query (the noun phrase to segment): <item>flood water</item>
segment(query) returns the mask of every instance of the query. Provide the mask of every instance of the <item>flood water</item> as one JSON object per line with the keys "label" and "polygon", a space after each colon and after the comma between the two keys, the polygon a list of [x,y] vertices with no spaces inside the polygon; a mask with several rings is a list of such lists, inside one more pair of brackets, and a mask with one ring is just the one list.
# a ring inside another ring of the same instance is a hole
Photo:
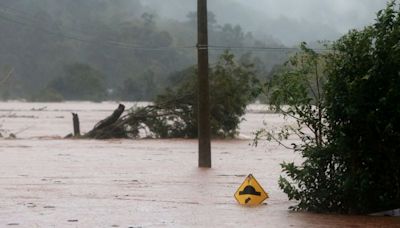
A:
{"label": "flood water", "polygon": [[[111,114],[118,104],[114,102],[95,103],[85,102],[43,103],[3,102],[0,106],[0,127],[3,137],[0,141],[0,227],[400,227],[400,218],[360,216],[327,215],[291,212],[288,207],[296,203],[289,201],[279,188],[277,181],[281,172],[279,164],[283,161],[302,161],[296,154],[273,143],[262,143],[257,147],[250,146],[253,132],[263,126],[265,122],[269,128],[276,128],[285,124],[294,124],[289,120],[284,120],[281,115],[261,113],[264,107],[257,105],[250,106],[244,122],[240,126],[240,136],[234,140],[216,140],[212,142],[213,160],[213,169],[197,169],[197,141],[180,139],[162,140],[67,140],[62,137],[72,132],[72,111],[79,114],[82,132],[89,131],[96,122]],[[249,208],[238,205],[233,195],[246,176],[252,173],[271,197],[260,207]],[[11,133],[16,135],[16,139],[6,139]],[[144,105],[124,102],[125,106]]]}

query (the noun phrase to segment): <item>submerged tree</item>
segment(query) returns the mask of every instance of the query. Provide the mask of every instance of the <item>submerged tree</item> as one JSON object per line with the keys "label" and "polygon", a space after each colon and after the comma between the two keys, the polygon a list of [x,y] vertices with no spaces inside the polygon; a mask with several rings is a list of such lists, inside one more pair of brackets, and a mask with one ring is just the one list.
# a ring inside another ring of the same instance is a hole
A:
{"label": "submerged tree", "polygon": [[[197,93],[198,89],[195,69],[193,67],[181,73],[177,74],[180,84],[166,90],[164,94],[158,96],[153,104],[145,107],[136,107],[128,111],[128,114],[122,117],[105,130],[100,130],[90,136],[96,138],[129,137],[139,137],[142,129],[148,137],[161,138],[168,138],[175,137],[192,138],[197,137]],[[257,97],[261,90],[259,82],[256,77],[252,65],[248,64],[247,65],[236,62],[233,55],[226,51],[215,66],[210,69],[210,77],[211,129],[213,136],[226,137],[232,137],[237,134],[238,126],[241,121],[246,109],[246,106]]]}

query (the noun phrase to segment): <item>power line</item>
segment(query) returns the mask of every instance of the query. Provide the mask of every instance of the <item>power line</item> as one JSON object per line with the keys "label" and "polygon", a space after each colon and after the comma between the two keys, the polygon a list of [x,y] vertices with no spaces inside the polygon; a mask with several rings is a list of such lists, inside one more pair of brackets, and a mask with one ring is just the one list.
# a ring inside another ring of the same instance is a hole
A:
{"label": "power line", "polygon": [[[50,35],[85,43],[93,45],[110,46],[125,49],[137,50],[142,51],[165,51],[181,49],[194,50],[197,48],[200,50],[204,50],[205,49],[213,51],[238,50],[262,52],[279,51],[293,52],[301,50],[299,48],[291,47],[274,47],[252,46],[225,46],[221,45],[195,46],[176,46],[154,47],[139,46],[131,43],[122,42],[111,40],[107,40],[99,41],[91,40],[80,37],[67,34],[60,32],[54,32],[48,29],[46,29],[36,24],[30,22],[33,21],[40,22],[35,19],[25,16],[19,16],[14,14],[14,16],[18,16],[20,20],[8,17],[0,12],[0,19],[23,26],[28,27],[34,27],[39,30]],[[21,11],[5,6],[0,4],[1,7],[14,11],[18,13],[22,14]],[[331,49],[317,48],[311,50],[318,51],[331,51]],[[22,20],[29,20],[29,22],[20,21]]]}
{"label": "power line", "polygon": [[[20,19],[27,20],[30,22],[32,22],[32,21],[40,24],[41,23],[46,23],[42,20],[37,20],[30,12],[26,11],[22,11],[18,9],[7,6],[1,3],[0,4],[0,11],[3,10],[3,12],[19,17]],[[79,29],[75,27],[67,26],[63,24],[63,25],[58,24],[56,25],[59,29],[61,27],[69,30],[76,31],[80,32],[81,34],[86,32],[86,30]],[[92,36],[93,35],[83,34],[84,35]],[[94,27],[92,26],[86,26],[89,27]],[[32,16],[27,16],[27,15],[31,15]]]}
{"label": "power line", "polygon": [[183,46],[177,47],[179,46],[171,47],[173,46],[159,47],[152,47],[136,46],[132,44],[128,43],[113,41],[103,41],[97,42],[95,41],[82,38],[76,36],[68,35],[64,33],[58,32],[54,32],[47,29],[41,27],[37,25],[28,23],[11,18],[5,16],[0,13],[0,19],[13,23],[28,27],[35,27],[35,29],[37,29],[50,35],[57,36],[64,38],[73,40],[89,44],[99,45],[106,46],[112,46],[120,48],[124,48],[128,49],[148,51],[166,51],[176,49],[193,49],[196,47],[194,46]]}
{"label": "power line", "polygon": [[[38,20],[34,17],[32,16],[30,17],[25,15],[29,15],[30,13],[26,11],[21,11],[17,9],[11,7],[5,6],[6,5],[0,3],[0,12],[2,9],[4,13],[12,14],[14,16],[18,17],[23,20],[28,20],[30,25],[32,21],[33,21],[40,24],[41,23],[46,23],[43,21]],[[145,48],[142,42],[142,44],[136,43],[126,43],[118,41],[112,40],[108,40],[102,42],[108,42],[106,43],[114,44],[124,46],[128,46],[132,48]],[[84,31],[75,27],[57,24],[57,28],[61,28],[63,30],[67,29],[68,30],[77,31],[82,35],[88,37],[92,37],[96,35],[85,34]],[[175,47],[178,48],[189,48],[189,46],[184,46],[182,47]],[[156,49],[160,47],[146,47],[149,48]],[[32,24],[36,27],[39,26],[36,24]],[[13,14],[8,11],[12,11],[15,13]],[[190,48],[194,48],[194,46],[190,46]],[[95,27],[93,26],[85,26],[88,27]],[[63,37],[66,38],[71,38],[69,37]],[[82,42],[84,41],[80,40],[78,40]],[[82,39],[84,38],[80,38],[78,39]],[[107,29],[110,31],[112,30]],[[72,35],[67,35],[70,36]],[[86,40],[89,41],[91,40]]]}
{"label": "power line", "polygon": [[[244,50],[263,51],[299,51],[300,49],[301,48],[293,47],[275,47],[255,46],[231,46],[213,45],[209,45],[207,46],[202,46],[198,47],[201,49],[216,50]],[[331,51],[334,49],[324,48],[309,48],[315,51]]]}
{"label": "power line", "polygon": [[65,38],[76,40],[82,42],[86,42],[86,40],[75,37],[65,35],[60,33],[49,31],[40,27],[36,26],[10,18],[5,16],[0,13],[0,19],[2,19],[2,20],[17,24],[24,26],[30,27],[33,26],[37,28],[35,29],[38,29],[51,35],[61,36]]}

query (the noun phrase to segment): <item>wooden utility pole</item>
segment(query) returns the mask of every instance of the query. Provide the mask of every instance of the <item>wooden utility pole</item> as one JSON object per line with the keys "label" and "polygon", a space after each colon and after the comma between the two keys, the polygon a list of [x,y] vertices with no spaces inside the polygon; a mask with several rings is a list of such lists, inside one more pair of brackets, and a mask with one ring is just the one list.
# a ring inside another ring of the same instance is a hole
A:
{"label": "wooden utility pole", "polygon": [[199,149],[199,167],[211,168],[211,147],[210,136],[211,132],[210,127],[210,116],[209,93],[208,65],[208,32],[207,9],[207,0],[198,0],[198,7],[197,11],[198,21],[198,42],[197,46],[198,50],[198,117],[198,127]]}

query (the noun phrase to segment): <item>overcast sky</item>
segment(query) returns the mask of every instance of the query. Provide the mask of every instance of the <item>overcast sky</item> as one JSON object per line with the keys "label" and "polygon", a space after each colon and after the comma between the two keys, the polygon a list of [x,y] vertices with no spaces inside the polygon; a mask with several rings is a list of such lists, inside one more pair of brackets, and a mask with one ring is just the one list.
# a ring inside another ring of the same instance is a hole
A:
{"label": "overcast sky", "polygon": [[321,23],[334,25],[340,32],[344,32],[354,27],[361,27],[372,22],[375,17],[376,12],[386,6],[386,0],[234,0],[247,5],[257,11],[265,13],[274,18],[285,17],[300,20],[312,21],[314,20]]}
{"label": "overcast sky", "polygon": [[[376,12],[386,6],[386,0],[208,0],[209,10],[215,13],[220,24],[224,23],[239,24],[246,30],[250,31],[259,36],[271,37],[287,45],[293,45],[303,41],[328,40],[333,40],[338,38],[352,28],[361,28],[374,22]],[[146,4],[148,4],[157,9],[157,14],[163,17],[168,17],[176,19],[182,19],[186,17],[187,12],[196,10],[196,0],[141,0]]]}

